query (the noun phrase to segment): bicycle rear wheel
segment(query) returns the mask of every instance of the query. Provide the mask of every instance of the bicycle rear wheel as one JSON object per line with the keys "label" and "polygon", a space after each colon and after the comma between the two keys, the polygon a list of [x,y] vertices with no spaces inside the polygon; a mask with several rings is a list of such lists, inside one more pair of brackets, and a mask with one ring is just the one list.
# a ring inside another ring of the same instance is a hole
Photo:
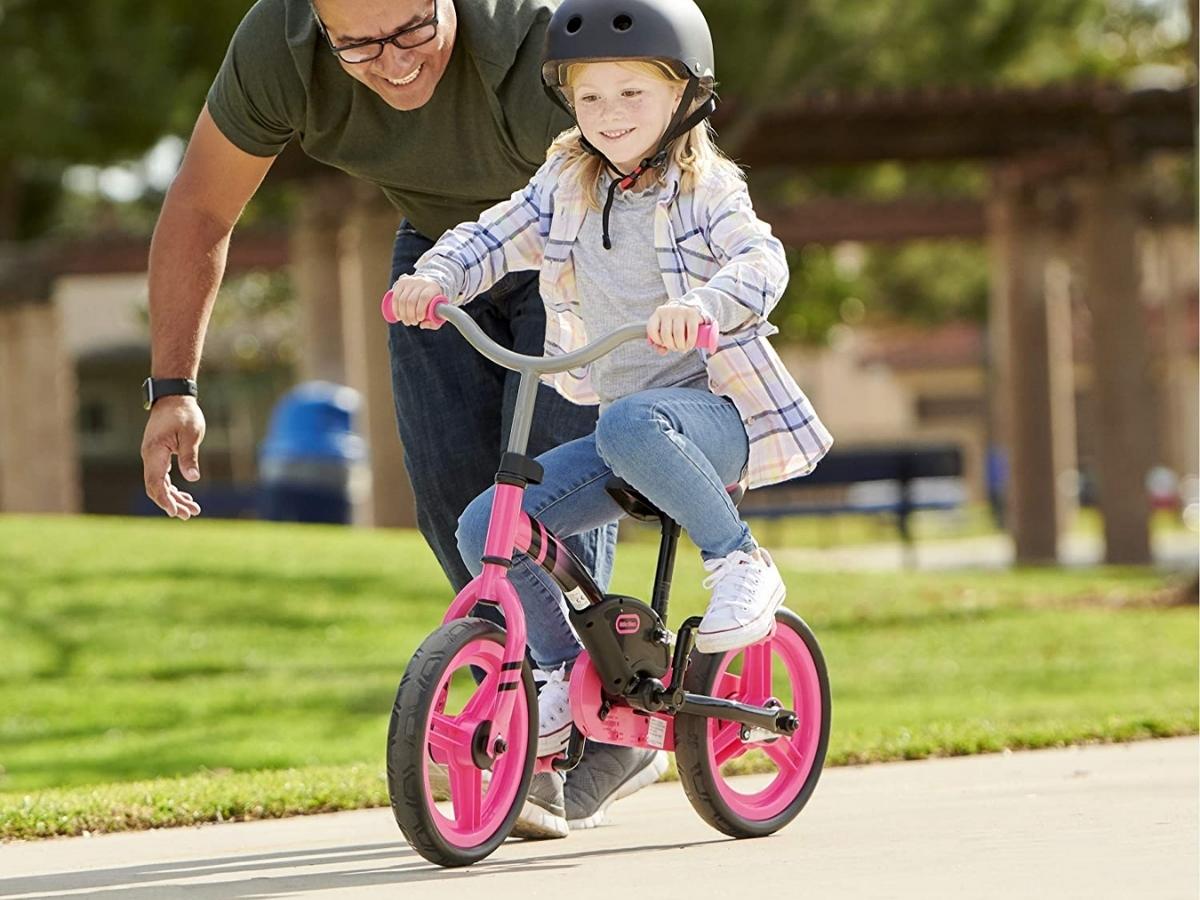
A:
{"label": "bicycle rear wheel", "polygon": [[[498,625],[479,618],[465,618],[446,623],[427,637],[413,656],[400,683],[389,725],[387,760],[389,794],[395,819],[409,843],[427,860],[446,867],[469,865],[486,857],[508,836],[527,794],[534,767],[537,739],[536,695],[531,671],[525,664],[508,728],[500,728],[486,717],[495,706],[502,665],[505,633]],[[486,754],[498,732],[507,735],[507,748],[490,760]],[[448,782],[449,801],[435,796],[434,785]],[[471,670],[483,675],[478,684]]]}

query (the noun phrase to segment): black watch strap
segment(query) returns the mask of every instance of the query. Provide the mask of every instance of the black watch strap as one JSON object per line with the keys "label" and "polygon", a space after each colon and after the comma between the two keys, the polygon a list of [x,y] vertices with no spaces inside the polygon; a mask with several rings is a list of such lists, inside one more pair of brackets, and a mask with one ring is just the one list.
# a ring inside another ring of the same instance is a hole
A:
{"label": "black watch strap", "polygon": [[194,379],[180,378],[147,378],[143,383],[142,389],[144,409],[150,410],[156,401],[164,397],[185,395],[194,397],[198,397],[197,383]]}

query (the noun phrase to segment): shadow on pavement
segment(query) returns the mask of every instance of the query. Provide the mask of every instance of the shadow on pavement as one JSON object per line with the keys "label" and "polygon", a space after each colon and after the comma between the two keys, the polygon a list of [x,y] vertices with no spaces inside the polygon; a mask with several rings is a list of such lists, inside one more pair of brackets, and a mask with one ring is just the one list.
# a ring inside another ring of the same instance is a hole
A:
{"label": "shadow on pavement", "polygon": [[[727,837],[688,843],[668,843],[504,859],[505,847],[489,859],[465,869],[444,869],[428,863],[402,842],[245,855],[0,879],[0,898],[48,898],[79,895],[86,890],[86,897],[163,898],[269,898],[310,892],[397,885],[442,879],[461,879],[568,868],[582,860],[693,847],[731,841]],[[341,870],[260,874],[271,870],[342,866],[369,861],[379,865]],[[182,879],[219,878],[223,880],[197,884],[170,884]],[[527,842],[510,842],[506,847],[527,846]],[[225,878],[238,873],[248,873],[244,879]],[[553,842],[566,849],[567,843]]]}

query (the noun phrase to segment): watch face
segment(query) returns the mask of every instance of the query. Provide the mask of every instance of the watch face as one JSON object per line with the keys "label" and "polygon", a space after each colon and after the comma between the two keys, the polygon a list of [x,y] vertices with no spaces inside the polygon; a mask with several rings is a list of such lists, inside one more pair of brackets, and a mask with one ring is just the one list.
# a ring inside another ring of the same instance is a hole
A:
{"label": "watch face", "polygon": [[150,410],[153,402],[152,387],[152,378],[146,378],[142,385],[142,396],[143,406],[145,410]]}

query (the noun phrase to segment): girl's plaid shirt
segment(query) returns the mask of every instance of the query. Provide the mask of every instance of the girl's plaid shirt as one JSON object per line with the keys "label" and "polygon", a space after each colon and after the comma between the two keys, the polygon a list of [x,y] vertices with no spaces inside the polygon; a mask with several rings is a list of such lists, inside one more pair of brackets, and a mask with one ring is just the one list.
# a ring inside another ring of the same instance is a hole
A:
{"label": "girl's plaid shirt", "polygon": [[[691,192],[680,192],[680,171],[670,168],[658,198],[653,238],[669,302],[697,308],[714,321],[740,324],[722,335],[717,350],[705,356],[711,391],[729,397],[740,412],[749,440],[748,486],[758,487],[809,473],[834,441],[766,338],[779,330],[766,320],[787,285],[788,269],[782,245],[754,213],[744,181],[720,172],[699,177]],[[554,154],[523,189],[483,213],[477,222],[465,223],[448,232],[417,262],[416,273],[437,281],[450,301],[461,304],[480,294],[510,271],[540,269],[540,292],[547,308],[546,353],[556,355],[576,350],[587,343],[577,295],[572,250],[588,207],[580,181],[562,154]],[[575,404],[598,404],[585,368],[543,377],[560,393]]]}

